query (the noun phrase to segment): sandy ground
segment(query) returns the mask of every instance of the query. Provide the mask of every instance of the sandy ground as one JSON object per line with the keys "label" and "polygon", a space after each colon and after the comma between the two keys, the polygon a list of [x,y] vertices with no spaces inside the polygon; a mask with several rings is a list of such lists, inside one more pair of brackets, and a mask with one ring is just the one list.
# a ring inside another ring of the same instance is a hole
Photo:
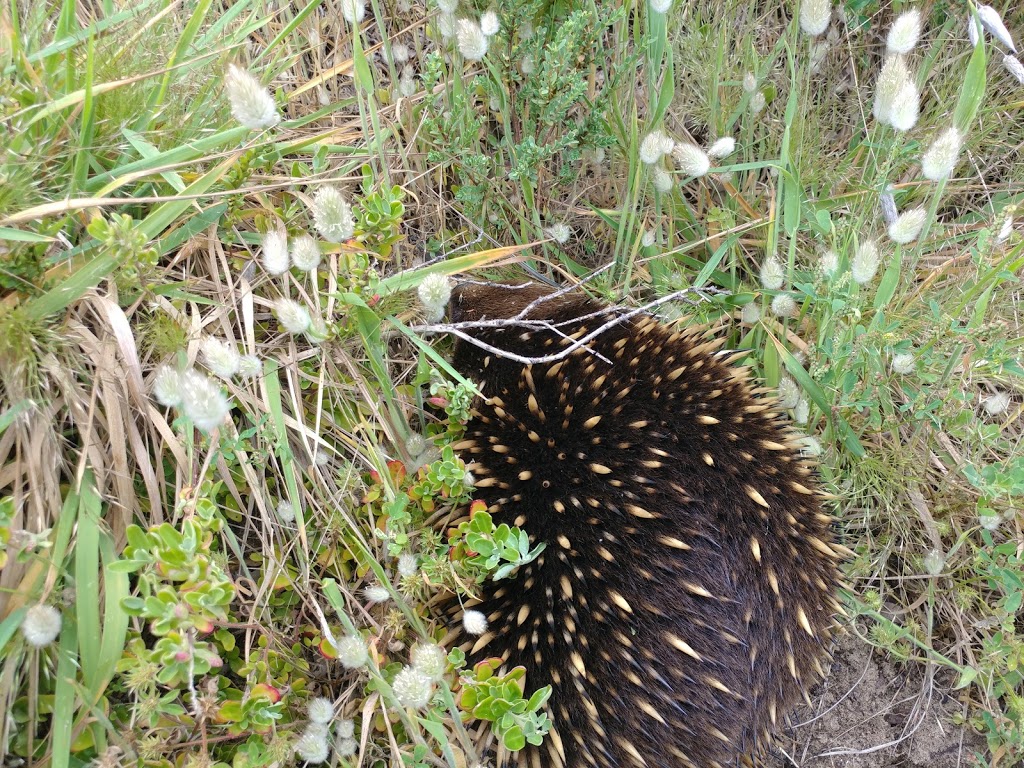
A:
{"label": "sandy ground", "polygon": [[952,725],[952,716],[964,710],[949,680],[929,673],[919,665],[898,665],[885,660],[855,635],[847,633],[840,640],[829,677],[812,692],[812,707],[802,707],[793,716],[794,727],[779,740],[780,751],[764,762],[764,768],[952,768],[964,768],[977,765],[974,755],[985,755],[985,740],[967,728]]}

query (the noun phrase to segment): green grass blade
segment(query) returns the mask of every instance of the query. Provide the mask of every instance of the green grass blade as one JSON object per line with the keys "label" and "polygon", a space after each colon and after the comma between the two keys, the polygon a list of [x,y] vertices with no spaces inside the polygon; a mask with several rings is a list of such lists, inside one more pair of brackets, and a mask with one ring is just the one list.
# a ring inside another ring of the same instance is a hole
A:
{"label": "green grass blade", "polygon": [[[61,633],[58,654],[50,744],[52,752],[50,768],[68,768],[71,760],[71,748],[75,721],[76,687],[76,664],[78,652],[78,633],[75,621],[65,621]],[[77,602],[83,602],[89,598],[86,594]]]}
{"label": "green grass blade", "polygon": [[964,133],[968,131],[985,96],[986,78],[986,47],[984,43],[975,46],[969,62],[953,117],[954,124]]}
{"label": "green grass blade", "polygon": [[95,38],[91,36],[87,40],[84,96],[78,134],[78,146],[74,154],[73,169],[73,180],[72,191],[77,193],[84,188],[89,171],[92,148],[95,132],[95,102],[92,86],[95,75]]}
{"label": "green grass blade", "polygon": [[85,471],[79,489],[80,501],[77,512],[76,537],[74,548],[74,569],[77,593],[83,598],[76,600],[75,610],[79,639],[80,665],[85,686],[91,690],[96,686],[101,632],[99,605],[100,586],[99,573],[99,528],[102,517],[102,506],[94,485],[94,476],[90,470]]}
{"label": "green grass blade", "polygon": [[[112,678],[117,664],[123,653],[129,625],[129,617],[121,607],[121,600],[131,594],[128,574],[109,568],[118,559],[112,538],[104,532],[99,539],[99,546],[102,558],[104,576],[103,583],[104,604],[102,637],[96,666],[97,682],[105,688]],[[94,696],[93,703],[98,703],[102,690],[93,691]]]}

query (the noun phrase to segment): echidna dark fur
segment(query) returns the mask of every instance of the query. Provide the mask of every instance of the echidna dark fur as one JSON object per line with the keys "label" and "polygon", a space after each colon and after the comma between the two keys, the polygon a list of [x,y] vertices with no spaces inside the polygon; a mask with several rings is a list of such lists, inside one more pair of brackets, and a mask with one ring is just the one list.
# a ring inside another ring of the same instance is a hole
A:
{"label": "echidna dark fur", "polygon": [[[460,341],[455,352],[455,368],[478,383],[486,398],[478,400],[465,439],[456,446],[476,478],[477,493],[498,521],[520,526],[547,550],[509,580],[488,583],[476,608],[487,615],[490,629],[480,638],[462,637],[472,659],[497,656],[526,667],[528,687],[554,686],[548,709],[554,728],[542,747],[510,755],[507,765],[574,768],[624,766],[710,768],[755,762],[792,706],[822,676],[836,614],[839,554],[814,476],[777,409],[702,329],[676,330],[640,314],[610,328],[561,360],[529,365]],[[492,346],[530,359],[553,355],[622,312],[571,293],[538,303],[528,317],[566,323],[557,331],[515,328],[473,330],[474,336]],[[451,305],[454,321],[512,318],[550,289],[535,287],[468,286],[457,289]]]}

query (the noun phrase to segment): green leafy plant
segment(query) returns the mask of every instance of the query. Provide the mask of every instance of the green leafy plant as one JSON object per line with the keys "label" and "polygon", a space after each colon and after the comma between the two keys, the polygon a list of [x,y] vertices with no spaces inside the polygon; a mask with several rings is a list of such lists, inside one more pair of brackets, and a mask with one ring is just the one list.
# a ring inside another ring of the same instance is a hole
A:
{"label": "green leafy plant", "polygon": [[551,694],[551,686],[546,686],[536,691],[528,699],[524,698],[525,668],[518,666],[503,674],[497,674],[503,663],[500,659],[489,659],[480,662],[474,666],[472,673],[461,678],[462,689],[458,702],[461,709],[476,718],[494,723],[494,732],[508,750],[521,750],[528,744],[539,746],[550,729],[550,720],[542,709]]}

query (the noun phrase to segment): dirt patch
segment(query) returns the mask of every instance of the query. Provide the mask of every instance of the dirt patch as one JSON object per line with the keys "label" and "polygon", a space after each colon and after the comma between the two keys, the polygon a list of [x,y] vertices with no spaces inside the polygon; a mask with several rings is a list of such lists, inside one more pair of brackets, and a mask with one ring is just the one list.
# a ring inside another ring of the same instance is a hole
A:
{"label": "dirt patch", "polygon": [[812,692],[812,706],[798,709],[792,719],[794,727],[780,738],[778,752],[764,762],[765,768],[943,768],[965,768],[978,764],[974,756],[985,754],[985,740],[967,728],[953,725],[953,715],[964,710],[948,678],[918,665],[898,665],[888,661],[851,632],[841,637],[829,677]]}

